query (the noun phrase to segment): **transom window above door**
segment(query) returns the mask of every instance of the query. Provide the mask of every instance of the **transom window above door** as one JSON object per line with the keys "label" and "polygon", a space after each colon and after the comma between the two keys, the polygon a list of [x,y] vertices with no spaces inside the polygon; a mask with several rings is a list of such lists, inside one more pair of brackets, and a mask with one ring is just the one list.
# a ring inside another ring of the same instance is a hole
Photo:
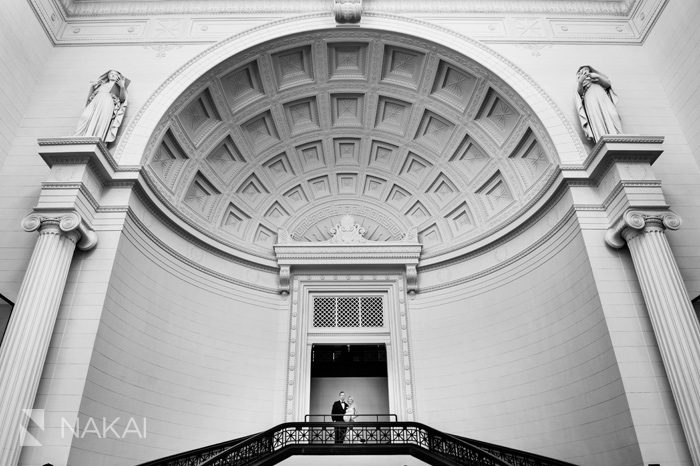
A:
{"label": "transom window above door", "polygon": [[384,305],[382,296],[313,296],[313,317],[312,324],[314,328],[349,328],[368,327],[379,328],[384,327]]}

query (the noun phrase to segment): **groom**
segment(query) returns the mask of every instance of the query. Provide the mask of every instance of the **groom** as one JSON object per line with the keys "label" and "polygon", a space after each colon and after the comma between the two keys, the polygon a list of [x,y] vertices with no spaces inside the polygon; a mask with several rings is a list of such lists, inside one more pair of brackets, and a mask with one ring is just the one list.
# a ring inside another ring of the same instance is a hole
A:
{"label": "groom", "polygon": [[[345,395],[344,391],[339,391],[339,400],[335,401],[333,404],[331,413],[333,422],[343,422],[343,416],[345,413],[347,406],[345,402]],[[342,444],[344,440],[346,433],[347,427],[335,427],[335,444]]]}

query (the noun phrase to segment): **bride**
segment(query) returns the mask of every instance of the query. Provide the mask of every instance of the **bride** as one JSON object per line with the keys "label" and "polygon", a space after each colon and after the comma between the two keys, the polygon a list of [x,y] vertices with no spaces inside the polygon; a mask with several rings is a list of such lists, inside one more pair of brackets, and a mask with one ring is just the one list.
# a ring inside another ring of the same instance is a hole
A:
{"label": "bride", "polygon": [[[354,422],[357,417],[357,409],[352,396],[348,396],[347,405],[343,419],[346,422]],[[353,431],[353,427],[349,427],[346,434],[345,439],[345,443],[353,443],[356,434]]]}

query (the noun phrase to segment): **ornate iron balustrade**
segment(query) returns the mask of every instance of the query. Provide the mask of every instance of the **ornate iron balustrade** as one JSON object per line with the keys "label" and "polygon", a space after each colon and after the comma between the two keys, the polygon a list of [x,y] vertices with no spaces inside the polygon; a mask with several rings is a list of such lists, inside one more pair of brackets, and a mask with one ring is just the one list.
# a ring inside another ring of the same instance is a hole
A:
{"label": "ornate iron balustrade", "polygon": [[197,466],[208,459],[220,453],[237,444],[254,436],[255,435],[251,435],[200,448],[162,458],[144,463],[138,466]]}
{"label": "ornate iron balustrade", "polygon": [[147,463],[140,466],[222,466],[273,465],[292,455],[377,455],[408,454],[435,465],[498,466],[574,466],[568,463],[496,445],[455,436],[438,431],[426,425],[414,422],[297,422],[281,424],[261,433]]}
{"label": "ornate iron balustrade", "polygon": [[556,460],[539,455],[481,441],[458,436],[455,436],[474,445],[483,450],[488,452],[502,460],[513,466],[572,466],[571,463],[567,463],[562,461]]}
{"label": "ornate iron balustrade", "polygon": [[[356,420],[368,422],[370,421],[379,422],[396,422],[398,419],[396,414],[354,414]],[[338,414],[306,414],[304,418],[304,422],[332,422],[332,417],[339,416]]]}

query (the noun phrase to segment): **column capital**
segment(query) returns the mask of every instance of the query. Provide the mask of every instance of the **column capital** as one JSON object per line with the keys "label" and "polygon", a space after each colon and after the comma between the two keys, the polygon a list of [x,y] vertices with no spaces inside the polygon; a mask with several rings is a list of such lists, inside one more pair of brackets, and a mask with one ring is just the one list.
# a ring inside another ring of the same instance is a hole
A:
{"label": "column capital", "polygon": [[607,230],[605,238],[606,244],[614,248],[622,248],[628,240],[640,233],[647,231],[668,229],[673,230],[679,229],[682,223],[681,218],[676,213],[669,210],[661,211],[655,211],[651,210],[647,211],[635,210],[630,209],[624,212],[622,216]]}
{"label": "column capital", "polygon": [[46,213],[40,212],[33,212],[26,216],[21,223],[22,227],[26,232],[41,231],[48,227],[52,227],[56,228],[61,232],[67,234],[74,232],[77,236],[76,240],[78,248],[82,250],[90,250],[96,246],[98,238],[96,233],[77,212]]}

